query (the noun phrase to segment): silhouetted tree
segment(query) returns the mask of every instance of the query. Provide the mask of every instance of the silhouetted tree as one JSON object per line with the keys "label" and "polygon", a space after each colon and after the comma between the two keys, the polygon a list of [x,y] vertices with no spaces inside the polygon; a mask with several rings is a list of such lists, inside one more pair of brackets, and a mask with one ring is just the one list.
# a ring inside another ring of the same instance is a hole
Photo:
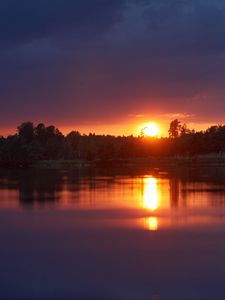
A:
{"label": "silhouetted tree", "polygon": [[205,131],[196,132],[188,129],[186,124],[182,124],[177,118],[170,123],[168,138],[154,138],[127,136],[95,135],[97,134],[82,135],[77,131],[73,131],[65,137],[56,127],[52,125],[47,127],[42,123],[38,124],[35,128],[32,122],[25,122],[18,126],[18,134],[12,135],[5,138],[0,136],[0,166],[25,167],[30,165],[39,160],[77,159],[102,160],[139,157],[181,155],[192,155],[212,153],[218,153],[223,154],[225,151],[225,125],[215,125],[210,127]]}
{"label": "silhouetted tree", "polygon": [[32,122],[26,122],[22,123],[19,127],[18,125],[18,133],[20,137],[24,139],[24,141],[28,143],[32,141],[34,137],[34,126]]}
{"label": "silhouetted tree", "polygon": [[191,132],[190,128],[189,130],[186,124],[185,123],[181,125],[180,124],[179,132],[181,136],[183,136],[191,133]]}
{"label": "silhouetted tree", "polygon": [[176,120],[171,121],[170,126],[168,131],[169,135],[169,137],[173,138],[177,138],[179,136],[181,128],[181,123],[178,119],[174,119]]}
{"label": "silhouetted tree", "polygon": [[71,152],[72,158],[79,158],[80,156],[80,151],[78,150],[78,146],[81,139],[81,134],[77,131],[73,131],[69,133],[66,137],[66,139],[68,146],[69,147]]}
{"label": "silhouetted tree", "polygon": [[35,135],[38,141],[42,144],[44,144],[46,141],[46,128],[44,124],[43,123],[39,123],[41,124],[38,124],[36,128],[34,129]]}

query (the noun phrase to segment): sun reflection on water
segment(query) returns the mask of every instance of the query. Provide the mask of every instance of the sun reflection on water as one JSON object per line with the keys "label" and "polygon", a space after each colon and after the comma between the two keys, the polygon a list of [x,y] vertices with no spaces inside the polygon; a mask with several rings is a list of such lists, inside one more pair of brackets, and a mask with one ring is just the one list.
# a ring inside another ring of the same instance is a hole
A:
{"label": "sun reflection on water", "polygon": [[157,179],[152,177],[147,177],[145,178],[144,179],[144,183],[143,200],[143,204],[144,208],[154,211],[155,210],[159,207],[159,195],[157,187]]}
{"label": "sun reflection on water", "polygon": [[[153,211],[157,210],[159,208],[160,204],[159,193],[157,183],[157,179],[153,177],[146,177],[144,178],[143,187],[143,207],[148,210]],[[158,218],[154,216],[155,217],[151,216],[144,219],[144,227],[149,230],[152,231],[156,231],[158,228]]]}
{"label": "sun reflection on water", "polygon": [[145,218],[144,222],[145,226],[145,228],[151,231],[156,231],[158,228],[158,221],[157,217],[147,217],[149,218]]}

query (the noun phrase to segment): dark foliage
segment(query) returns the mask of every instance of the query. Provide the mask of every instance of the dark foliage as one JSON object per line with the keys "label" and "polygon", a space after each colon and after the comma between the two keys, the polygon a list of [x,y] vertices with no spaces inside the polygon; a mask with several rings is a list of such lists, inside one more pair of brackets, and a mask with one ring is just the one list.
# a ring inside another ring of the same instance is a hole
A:
{"label": "dark foliage", "polygon": [[201,154],[216,153],[223,153],[225,150],[225,125],[212,126],[205,131],[196,132],[189,130],[185,124],[182,125],[179,120],[173,120],[170,125],[168,138],[153,138],[141,136],[137,137],[131,136],[124,136],[98,135],[92,134],[86,135],[82,135],[77,131],[73,131],[65,137],[58,129],[53,126],[46,126],[43,124],[39,124],[35,127],[32,122],[25,122],[18,126],[18,133],[7,137],[8,138],[0,137],[0,165],[8,167],[26,167],[39,160],[67,160],[80,159],[91,160],[102,159],[100,160],[131,158],[155,156],[169,156],[178,155],[193,156]]}

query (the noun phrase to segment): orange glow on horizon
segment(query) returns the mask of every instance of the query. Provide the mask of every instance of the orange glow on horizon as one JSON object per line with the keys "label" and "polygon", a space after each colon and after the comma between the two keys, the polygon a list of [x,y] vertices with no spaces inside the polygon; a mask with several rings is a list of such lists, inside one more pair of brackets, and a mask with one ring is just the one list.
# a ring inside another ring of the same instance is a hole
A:
{"label": "orange glow on horizon", "polygon": [[[137,122],[137,120],[133,120],[133,122],[120,122],[113,124],[101,124],[79,125],[79,124],[72,126],[57,126],[61,132],[65,135],[74,130],[87,135],[90,133],[94,133],[97,135],[105,135],[124,136],[128,136],[132,135],[138,137],[136,136],[140,136],[142,129],[149,126],[150,124],[154,124],[157,128],[158,132],[151,135],[146,134],[146,136],[166,137],[168,136],[168,132],[170,121],[166,120],[158,120],[158,119],[153,122]],[[196,131],[205,130],[215,123],[190,123],[186,122],[189,129],[195,129]]]}
{"label": "orange glow on horizon", "polygon": [[[150,124],[154,124],[158,129],[158,134],[151,133],[151,129],[146,129],[146,136],[151,136],[164,137],[168,136],[168,130],[171,119],[165,119],[157,117],[153,122],[149,123],[147,119],[137,121],[134,117],[132,120],[119,120],[113,123],[103,123],[99,124],[95,123],[85,124],[73,124],[67,125],[56,121],[40,120],[36,120],[33,122],[35,126],[39,123],[43,123],[47,126],[53,124],[57,128],[65,135],[66,135],[72,131],[79,131],[82,135],[85,134],[94,133],[97,135],[103,135],[126,136],[131,136],[129,135],[138,136],[141,134],[141,130],[146,127],[149,127]],[[210,127],[218,123],[206,123],[186,122],[189,129],[195,129],[196,131],[205,130]],[[17,131],[17,126],[23,122],[19,122],[12,127],[2,127],[1,129],[0,136],[6,136],[15,134]]]}

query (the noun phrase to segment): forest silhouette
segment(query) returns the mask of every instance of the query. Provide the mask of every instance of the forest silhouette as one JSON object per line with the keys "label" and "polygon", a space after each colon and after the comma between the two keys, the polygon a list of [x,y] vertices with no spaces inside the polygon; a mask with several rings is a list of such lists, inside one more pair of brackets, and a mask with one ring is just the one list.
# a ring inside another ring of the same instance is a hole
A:
{"label": "forest silhouette", "polygon": [[81,135],[78,131],[73,131],[65,136],[54,126],[45,126],[42,122],[36,126],[31,122],[25,122],[18,126],[16,134],[5,137],[0,137],[0,166],[5,167],[26,167],[31,165],[38,161],[45,160],[86,160],[91,161],[113,159],[122,159],[131,158],[179,156],[191,157],[202,154],[216,153],[223,154],[225,150],[225,125],[215,125],[210,127],[204,131],[196,131],[188,129],[186,125],[181,123],[178,119],[171,121],[168,131],[169,136],[160,138],[154,137],[146,137],[143,134],[137,137],[133,136],[124,136],[98,135],[93,133]]}

